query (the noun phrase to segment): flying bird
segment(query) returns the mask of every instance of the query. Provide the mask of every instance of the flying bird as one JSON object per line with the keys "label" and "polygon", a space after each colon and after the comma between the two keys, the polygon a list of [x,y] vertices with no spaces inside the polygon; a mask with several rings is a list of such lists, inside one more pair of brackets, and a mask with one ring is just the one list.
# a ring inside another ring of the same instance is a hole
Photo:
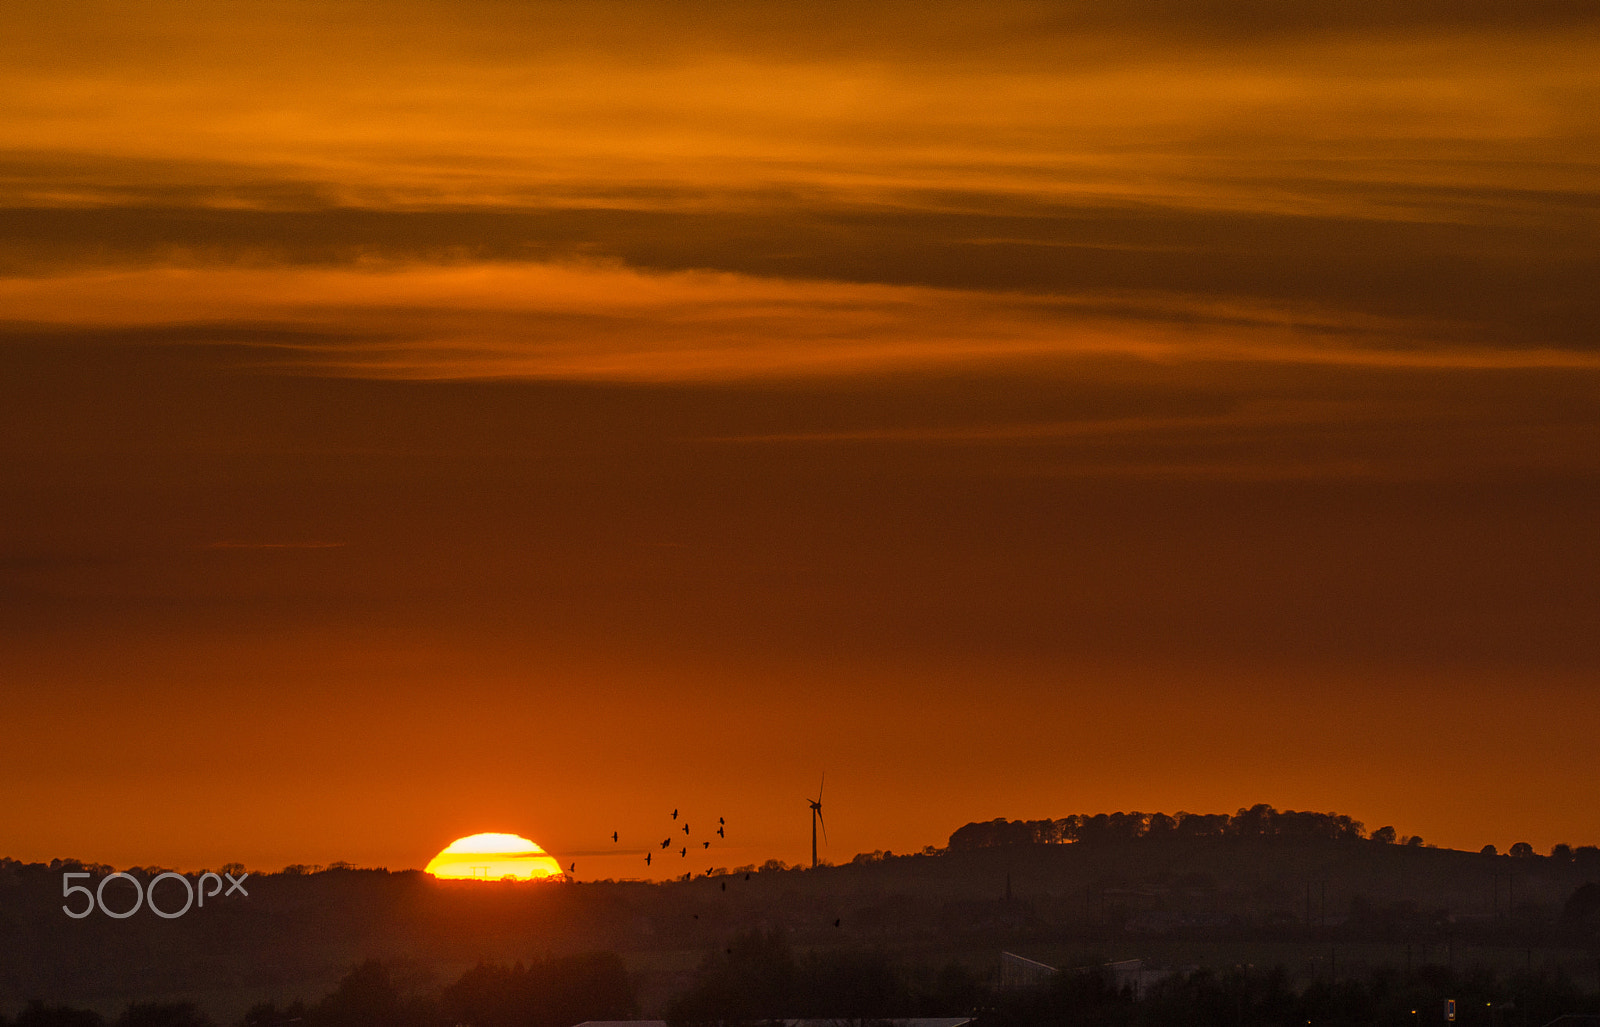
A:
{"label": "flying bird", "polygon": [[727,889],[727,885],[725,881],[721,883],[721,890],[725,892]]}
{"label": "flying bird", "polygon": [[664,839],[660,847],[666,850],[670,845],[670,836],[668,839]]}
{"label": "flying bird", "polygon": [[690,833],[689,825],[685,822],[683,826],[683,830],[686,835]]}
{"label": "flying bird", "polygon": [[619,838],[618,832],[614,831],[613,834],[613,841],[614,843],[618,842]]}
{"label": "flying bird", "polygon": [[837,928],[841,927],[841,919],[836,919],[834,925]]}
{"label": "flying bird", "polygon": [[651,853],[647,851],[645,855],[645,861],[648,867],[651,863],[652,857]]}
{"label": "flying bird", "polygon": [[724,827],[719,826],[717,832],[717,836],[725,838]]}
{"label": "flying bird", "polygon": [[676,807],[672,812],[672,819],[677,820],[679,813],[679,811]]}
{"label": "flying bird", "polygon": [[680,852],[680,856],[686,857],[687,851],[686,845]]}
{"label": "flying bird", "polygon": [[709,848],[709,841],[703,841],[703,844],[702,842],[704,848]]}
{"label": "flying bird", "polygon": [[568,872],[575,874],[575,862],[570,864]]}
{"label": "flying bird", "polygon": [[721,817],[719,817],[718,821],[719,825],[724,825],[725,823],[725,819]]}

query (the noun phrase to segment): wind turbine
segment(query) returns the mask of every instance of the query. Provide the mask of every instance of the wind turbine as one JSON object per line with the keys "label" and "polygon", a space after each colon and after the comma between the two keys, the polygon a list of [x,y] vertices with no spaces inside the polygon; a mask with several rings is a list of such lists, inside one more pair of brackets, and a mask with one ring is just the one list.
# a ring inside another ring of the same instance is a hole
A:
{"label": "wind turbine", "polygon": [[818,867],[817,833],[819,824],[821,824],[824,842],[826,839],[826,829],[822,814],[822,794],[825,781],[825,771],[819,783],[818,797],[814,800],[808,800],[812,815],[812,868]]}

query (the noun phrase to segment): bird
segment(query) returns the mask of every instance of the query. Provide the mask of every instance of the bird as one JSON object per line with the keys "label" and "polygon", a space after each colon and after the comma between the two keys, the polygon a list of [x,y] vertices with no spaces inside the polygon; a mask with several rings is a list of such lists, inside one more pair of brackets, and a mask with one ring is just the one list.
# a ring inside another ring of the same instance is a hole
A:
{"label": "bird", "polygon": [[575,873],[575,861],[569,865],[569,873]]}
{"label": "bird", "polygon": [[710,841],[703,841],[703,848],[709,848]]}
{"label": "bird", "polygon": [[712,876],[715,868],[708,868],[706,875],[708,877]]}
{"label": "bird", "polygon": [[686,845],[680,852],[680,856],[686,857],[687,851]]}
{"label": "bird", "polygon": [[725,881],[721,883],[721,890],[725,892],[727,889],[727,885]]}
{"label": "bird", "polygon": [[747,872],[744,877],[744,881],[749,881],[751,879],[751,875]]}
{"label": "bird", "polygon": [[672,812],[672,819],[676,820],[679,814],[679,810],[675,808]]}
{"label": "bird", "polygon": [[683,826],[683,830],[686,835],[690,833],[689,825],[685,822]]}
{"label": "bird", "polygon": [[613,841],[614,843],[618,842],[619,838],[618,832],[614,831],[613,834]]}
{"label": "bird", "polygon": [[718,821],[719,825],[725,825],[725,819],[719,816]]}
{"label": "bird", "polygon": [[836,919],[834,925],[837,928],[841,927],[841,923],[842,923],[841,919]]}
{"label": "bird", "polygon": [[719,826],[717,832],[717,836],[725,838],[725,833],[723,827]]}
{"label": "bird", "polygon": [[664,849],[669,848],[671,839],[664,839],[660,847]]}
{"label": "bird", "polygon": [[651,864],[652,856],[648,851],[645,855],[645,861],[647,866]]}

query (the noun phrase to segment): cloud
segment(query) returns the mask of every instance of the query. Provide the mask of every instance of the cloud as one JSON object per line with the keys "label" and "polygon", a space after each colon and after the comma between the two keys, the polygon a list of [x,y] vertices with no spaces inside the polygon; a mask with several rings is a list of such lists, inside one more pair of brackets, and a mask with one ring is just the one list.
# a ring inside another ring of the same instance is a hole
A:
{"label": "cloud", "polygon": [[652,273],[606,264],[473,264],[449,269],[428,265],[384,269],[157,269],[0,281],[0,298],[14,318],[13,335],[102,332],[110,339],[134,337],[226,343],[242,354],[231,360],[269,370],[379,378],[543,378],[659,380],[857,373],[938,366],[969,367],[1112,354],[1156,360],[1287,363],[1405,368],[1600,368],[1600,355],[1588,349],[1541,346],[1495,346],[1470,338],[1451,342],[1451,322],[1367,316],[1313,306],[1224,300],[1178,293],[1051,295],[772,278],[713,272]]}
{"label": "cloud", "polygon": [[[1227,40],[1229,25],[1314,22],[1262,3],[1174,16],[1163,7],[1110,5],[944,5],[942,18],[891,4],[870,14],[759,16],[714,4],[697,20],[654,8],[566,5],[526,12],[500,5],[418,5],[386,18],[245,4],[216,19],[181,18],[164,5],[105,6],[101,18],[63,18],[47,7],[19,13],[0,42],[0,85],[8,95],[0,189],[10,206],[204,203],[232,207],[576,207],[729,209],[765,192],[809,193],[874,204],[940,192],[1069,203],[1153,203],[1171,207],[1355,216],[1386,208],[1369,187],[1593,189],[1592,152],[1598,34],[1592,27],[1548,24],[1537,7],[1494,19],[1438,17],[1439,5],[1340,5],[1336,20],[1405,24]],[[1413,210],[1436,206],[1413,194]]]}
{"label": "cloud", "polygon": [[452,274],[478,265],[619,263],[643,272],[712,271],[741,276],[1064,296],[1077,303],[1098,293],[1105,305],[1171,307],[1165,295],[1347,311],[1354,320],[1376,317],[1435,321],[1480,344],[1588,347],[1600,302],[1586,286],[1600,271],[1583,204],[1564,194],[1527,193],[1514,198],[1537,216],[1512,212],[1491,223],[1230,213],[1130,207],[1064,207],[990,200],[988,209],[936,210],[930,207],[870,208],[774,201],[765,209],[717,211],[529,210],[384,211],[341,209],[291,212],[121,207],[86,210],[34,209],[9,211],[0,234],[0,265],[17,277],[67,276],[95,269],[169,268],[210,270],[326,267],[413,272],[431,263]]}
{"label": "cloud", "polygon": [[11,318],[100,331],[170,328],[175,336],[301,333],[324,338],[277,347],[274,359],[308,373],[414,376],[704,377],[844,371],[1107,350],[1170,359],[1367,363],[1376,366],[1588,366],[1600,313],[1600,180],[1591,159],[1600,93],[1600,34],[1574,6],[1411,3],[1308,12],[1260,2],[1178,12],[1165,5],[943,5],[931,19],[898,4],[845,14],[753,13],[735,6],[657,7],[414,4],[383,20],[358,10],[240,4],[216,19],[191,19],[164,5],[103,5],[98,19],[63,19],[46,7],[20,7],[0,44],[6,152],[0,155],[0,290]]}

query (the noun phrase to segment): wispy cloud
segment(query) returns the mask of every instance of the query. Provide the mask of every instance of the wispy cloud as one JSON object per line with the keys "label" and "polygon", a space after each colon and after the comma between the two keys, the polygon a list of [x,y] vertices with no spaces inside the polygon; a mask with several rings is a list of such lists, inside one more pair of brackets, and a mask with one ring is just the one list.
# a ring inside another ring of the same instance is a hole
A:
{"label": "wispy cloud", "polygon": [[[1593,367],[1600,253],[1600,166],[1593,159],[1600,86],[1600,26],[1561,5],[1504,11],[1415,3],[1347,5],[1321,19],[1250,3],[1200,19],[1149,5],[946,5],[933,20],[900,8],[775,23],[715,4],[689,29],[668,8],[443,6],[419,2],[395,19],[245,4],[216,19],[185,19],[164,6],[108,6],[84,25],[21,7],[0,39],[0,134],[0,296],[10,319],[89,328],[169,326],[185,336],[237,327],[323,337],[268,359],[301,372],[402,378],[541,377],[665,379],[852,373],[1104,351],[1158,360],[1270,361],[1403,368]],[[512,40],[539,39],[537,60]],[[157,64],[127,54],[172,53]]]}
{"label": "wispy cloud", "polygon": [[709,272],[648,273],[612,264],[478,264],[455,268],[425,266],[373,271],[326,269],[160,269],[0,281],[0,299],[16,319],[11,329],[101,330],[114,338],[135,328],[144,336],[253,345],[257,367],[308,373],[395,378],[599,378],[655,380],[859,373],[938,366],[978,366],[1111,353],[1155,361],[1266,362],[1404,368],[1598,368],[1600,351],[1568,347],[1494,344],[1470,325],[1420,318],[1387,318],[1292,304],[1161,293],[1054,295],[782,279]]}

